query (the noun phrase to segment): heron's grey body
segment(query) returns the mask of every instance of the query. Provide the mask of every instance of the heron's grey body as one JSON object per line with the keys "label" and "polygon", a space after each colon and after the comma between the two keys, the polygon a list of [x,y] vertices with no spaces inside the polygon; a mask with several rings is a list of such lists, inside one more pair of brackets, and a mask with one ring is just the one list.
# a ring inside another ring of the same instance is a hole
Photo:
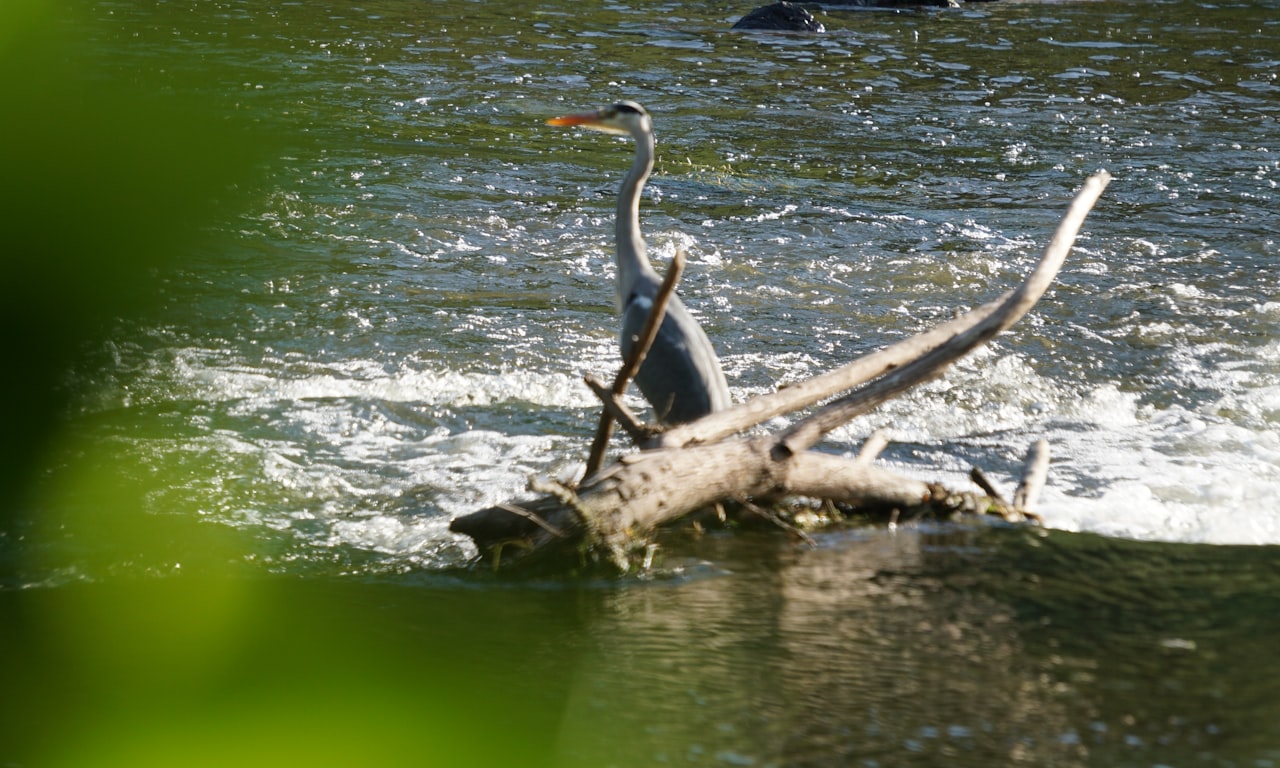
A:
{"label": "heron's grey body", "polygon": [[[629,356],[652,308],[662,280],[649,262],[639,224],[639,200],[654,163],[654,136],[648,114],[637,103],[624,101],[594,113],[559,118],[552,124],[575,125],[633,137],[637,147],[633,165],[621,185],[617,201],[616,234],[617,292],[622,315],[620,343],[623,359]],[[717,356],[707,336],[677,296],[670,298],[662,325],[634,381],[653,408],[659,421],[670,424],[684,423],[731,405],[727,383]]]}

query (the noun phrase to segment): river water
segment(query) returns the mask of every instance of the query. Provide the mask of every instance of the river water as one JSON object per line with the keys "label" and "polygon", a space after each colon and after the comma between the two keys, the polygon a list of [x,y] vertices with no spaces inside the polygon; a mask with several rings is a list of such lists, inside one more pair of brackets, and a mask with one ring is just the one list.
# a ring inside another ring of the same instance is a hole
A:
{"label": "river water", "polygon": [[[22,463],[28,491],[4,530],[4,615],[26,619],[8,658],[31,710],[75,702],[36,735],[15,725],[17,764],[85,765],[87,745],[107,764],[170,764],[216,727],[238,734],[206,759],[223,765],[240,746],[277,765],[300,740],[315,763],[400,762],[435,743],[459,750],[441,764],[485,763],[478,755],[567,764],[841,765],[974,764],[1270,765],[1280,758],[1278,667],[1262,650],[1275,631],[1280,570],[1280,226],[1280,2],[995,2],[944,12],[825,11],[825,36],[727,32],[746,7],[724,2],[359,3],[137,2],[89,2],[69,20],[36,10],[17,21],[47,25],[61,45],[21,88],[39,152],[9,149],[57,193],[37,214],[59,247],[28,267],[63,319],[98,301],[48,387],[59,406],[50,438]],[[1026,320],[945,376],[837,432],[824,449],[851,453],[873,429],[888,428],[887,467],[962,488],[971,465],[1011,488],[1028,444],[1047,436],[1055,456],[1042,505],[1046,533],[938,528],[826,533],[808,550],[774,536],[676,538],[657,577],[618,584],[500,584],[461,570],[475,552],[446,529],[452,516],[521,496],[530,477],[570,475],[581,465],[595,416],[581,373],[609,376],[617,364],[611,257],[613,193],[632,156],[625,140],[546,127],[546,118],[630,98],[653,112],[660,156],[641,213],[654,258],[688,251],[682,294],[718,349],[736,400],[821,372],[997,296],[1031,267],[1074,191],[1097,168],[1114,175],[1055,286]],[[65,639],[28,670],[14,654],[90,630],[123,639],[104,652]],[[234,636],[249,665],[211,639],[269,616],[285,616],[279,634]],[[250,728],[219,699],[248,698],[253,713],[292,711],[277,731]],[[432,686],[507,729],[497,739],[431,698]],[[43,77],[76,80],[76,98],[42,100]],[[79,681],[50,694],[41,671],[69,668]],[[143,746],[141,723],[168,722],[173,739]],[[158,652],[180,672],[176,689],[142,657]],[[210,657],[250,682],[209,684]],[[462,653],[469,679],[427,663]],[[282,672],[257,655],[298,648]],[[309,690],[331,674],[329,694],[279,694],[278,686]],[[407,737],[400,722],[451,722]],[[411,637],[428,659],[390,640]],[[76,748],[48,747],[74,732]]]}

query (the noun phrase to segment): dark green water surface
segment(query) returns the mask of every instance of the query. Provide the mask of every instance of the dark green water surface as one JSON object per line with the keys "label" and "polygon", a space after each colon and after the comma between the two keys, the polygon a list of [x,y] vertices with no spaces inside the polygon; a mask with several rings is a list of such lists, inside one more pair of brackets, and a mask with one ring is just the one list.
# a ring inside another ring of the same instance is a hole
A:
{"label": "dark green water surface", "polygon": [[[861,766],[941,765],[1274,766],[1280,759],[1280,504],[1280,2],[976,2],[952,12],[824,12],[827,36],[728,33],[750,2],[426,2],[305,3],[10,0],[0,6],[0,142],[5,408],[0,439],[0,766],[560,765]],[[996,296],[1031,266],[1074,190],[1098,167],[1115,176],[1054,288],[1026,320],[944,377],[837,431],[823,449],[848,454],[875,428],[890,430],[886,467],[960,487],[973,464],[1012,488],[1027,444],[1047,435],[1054,457],[1040,531],[935,527],[825,532],[808,548],[772,531],[669,535],[653,573],[622,580],[501,580],[469,569],[471,544],[447,531],[453,516],[524,494],[529,477],[577,472],[596,414],[579,374],[611,375],[617,361],[611,254],[613,192],[632,152],[624,141],[547,127],[546,118],[628,97],[654,114],[660,159],[641,210],[654,258],[689,252],[682,292],[720,352],[736,400],[817,373]]]}
{"label": "dark green water surface", "polygon": [[771,537],[704,538],[695,548],[715,561],[680,578],[615,584],[493,584],[480,579],[213,579],[185,576],[0,593],[7,709],[0,731],[10,764],[63,766],[240,765],[1005,765],[1264,766],[1280,757],[1274,726],[1280,707],[1273,639],[1280,628],[1280,568],[1271,549],[1132,543],[1067,533],[920,530],[830,536],[818,550],[798,550]]}

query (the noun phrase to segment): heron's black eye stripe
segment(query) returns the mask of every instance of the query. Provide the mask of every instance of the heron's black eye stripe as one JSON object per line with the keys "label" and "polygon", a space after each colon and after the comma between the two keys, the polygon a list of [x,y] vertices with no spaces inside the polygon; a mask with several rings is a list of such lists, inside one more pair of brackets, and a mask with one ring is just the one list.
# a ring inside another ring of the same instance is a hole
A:
{"label": "heron's black eye stripe", "polygon": [[643,110],[636,105],[625,102],[621,102],[614,105],[614,109],[618,112],[622,112],[634,114],[644,114]]}

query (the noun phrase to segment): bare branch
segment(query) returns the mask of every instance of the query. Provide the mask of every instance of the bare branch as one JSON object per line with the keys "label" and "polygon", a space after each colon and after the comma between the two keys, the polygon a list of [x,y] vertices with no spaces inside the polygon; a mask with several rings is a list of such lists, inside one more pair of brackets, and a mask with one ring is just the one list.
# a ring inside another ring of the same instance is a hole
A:
{"label": "bare branch", "polygon": [[[1086,216],[1110,180],[1107,171],[1099,171],[1087,180],[1060,223],[1037,268],[1020,288],[947,323],[861,358],[833,371],[752,399],[733,408],[710,414],[698,420],[666,430],[649,446],[669,448],[698,443],[712,442],[775,417],[807,407],[884,375],[971,331],[977,337],[970,349],[982,343],[1016,321],[1048,287]],[[867,393],[867,400],[853,413],[826,430],[819,429],[816,438],[878,404],[927,379],[930,374],[916,369],[917,380],[910,382],[895,379],[893,388],[880,394]],[[996,312],[1005,312],[1002,320],[989,320]],[[931,374],[938,375],[949,362]],[[982,325],[983,331],[972,331]],[[1033,295],[1029,304],[1023,303]]]}
{"label": "bare branch", "polygon": [[[686,255],[683,248],[678,248],[673,255],[672,261],[656,295],[645,325],[631,352],[613,381],[612,391],[615,396],[621,396],[626,390],[628,384],[638,371],[659,331],[666,312],[667,305],[685,265]],[[597,472],[602,465],[611,432],[612,419],[607,407],[601,416],[586,466],[584,477],[589,477]]]}
{"label": "bare branch", "polygon": [[673,448],[691,444],[713,442],[778,416],[802,409],[876,378],[918,357],[924,352],[944,342],[977,321],[971,317],[976,313],[994,309],[994,303],[911,338],[864,356],[839,368],[803,381],[788,385],[774,392],[757,396],[726,410],[714,412],[695,421],[668,428],[648,447]]}
{"label": "bare branch", "polygon": [[989,496],[998,501],[1006,503],[1002,495],[995,486],[981,469],[977,467],[972,467],[970,471],[970,479]]}
{"label": "bare branch", "polygon": [[864,442],[855,460],[858,464],[867,465],[871,464],[887,446],[889,441],[886,431],[882,429],[878,429],[869,436]]}
{"label": "bare branch", "polygon": [[776,449],[795,454],[810,447],[832,430],[912,387],[941,375],[951,364],[1011,326],[1031,309],[1051,284],[1066,256],[1086,216],[1110,180],[1110,175],[1104,170],[1088,179],[1069,207],[1037,266],[1020,286],[1006,295],[990,312],[984,307],[965,316],[979,315],[980,319],[945,343],[868,385],[837,400],[781,433]]}
{"label": "bare branch", "polygon": [[886,506],[911,507],[922,503],[931,496],[928,484],[849,459],[813,451],[806,451],[791,457],[786,477],[786,490],[790,493],[855,505],[870,503]]}
{"label": "bare branch", "polygon": [[[609,386],[591,374],[585,374],[583,380],[587,385],[600,400],[604,410],[604,414],[611,422],[616,421],[635,442],[642,443],[654,436],[654,430],[646,426],[621,400],[619,395]],[[595,447],[593,444],[593,456]]]}
{"label": "bare branch", "polygon": [[1050,449],[1048,441],[1042,438],[1031,446],[1027,455],[1024,467],[1023,477],[1014,494],[1013,503],[1016,508],[1026,511],[1035,506],[1046,481],[1050,459]]}

